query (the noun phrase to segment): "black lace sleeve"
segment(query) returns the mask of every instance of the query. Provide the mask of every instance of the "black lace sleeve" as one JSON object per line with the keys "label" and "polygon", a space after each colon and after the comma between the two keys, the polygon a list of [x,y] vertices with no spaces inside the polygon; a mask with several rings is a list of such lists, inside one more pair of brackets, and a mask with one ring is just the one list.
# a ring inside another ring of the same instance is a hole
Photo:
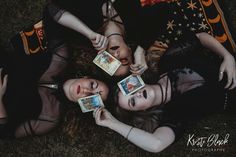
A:
{"label": "black lace sleeve", "polygon": [[175,43],[171,45],[170,46],[166,51],[162,57],[160,61],[160,65],[161,73],[164,73],[172,70],[178,68],[182,68],[188,65],[190,59],[198,57],[203,56],[203,47],[200,41],[196,35],[193,33],[191,32],[187,33],[186,31],[186,33],[182,39]]}
{"label": "black lace sleeve", "polygon": [[52,3],[49,3],[46,8],[47,9],[50,16],[56,21],[60,20],[59,19],[65,11],[66,10],[62,9],[56,5]]}

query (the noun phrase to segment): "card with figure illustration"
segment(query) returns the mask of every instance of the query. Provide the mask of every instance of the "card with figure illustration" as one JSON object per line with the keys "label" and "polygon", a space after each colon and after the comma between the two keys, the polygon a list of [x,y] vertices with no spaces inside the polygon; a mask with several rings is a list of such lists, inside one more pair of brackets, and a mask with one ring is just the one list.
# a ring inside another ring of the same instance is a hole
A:
{"label": "card with figure illustration", "polygon": [[83,113],[90,112],[90,111],[94,111],[95,109],[100,107],[104,107],[103,101],[102,100],[99,94],[95,95],[93,95],[85,97],[78,99],[78,102]]}
{"label": "card with figure illustration", "polygon": [[95,58],[93,61],[96,65],[102,69],[110,75],[112,76],[120,66],[121,64],[122,63],[113,56],[106,51],[102,51],[104,52],[99,53]]}
{"label": "card with figure illustration", "polygon": [[137,75],[131,75],[127,77],[126,78],[119,82],[118,81],[118,85],[120,89],[124,96],[125,95],[130,95],[135,92],[144,87],[145,85],[145,84],[141,77]]}

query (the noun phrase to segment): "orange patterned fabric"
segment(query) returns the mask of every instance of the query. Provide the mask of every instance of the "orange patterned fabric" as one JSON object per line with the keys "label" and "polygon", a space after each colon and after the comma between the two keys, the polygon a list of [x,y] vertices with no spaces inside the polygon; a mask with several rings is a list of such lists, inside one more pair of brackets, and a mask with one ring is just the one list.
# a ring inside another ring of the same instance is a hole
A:
{"label": "orange patterned fabric", "polygon": [[169,2],[172,0],[140,0],[142,8],[144,6],[149,6],[162,2]]}
{"label": "orange patterned fabric", "polygon": [[[230,29],[220,5],[219,5],[217,0],[173,0],[167,5],[170,5],[171,11],[173,13],[171,17],[166,17],[169,22],[162,25],[167,27],[162,31],[161,38],[157,40],[165,43],[169,45],[171,43],[179,40],[186,30],[196,33],[205,32],[211,35],[216,39],[227,49],[231,52],[236,53],[236,48],[235,39],[233,39]],[[153,4],[152,2],[147,4]],[[142,0],[140,1],[146,1]]]}
{"label": "orange patterned fabric", "polygon": [[47,42],[44,33],[43,25],[42,20],[32,26],[25,29],[21,31],[11,39],[11,41],[14,47],[17,51],[23,52],[27,55],[30,55],[35,54],[41,52],[45,52],[47,48],[47,46],[46,48]]}

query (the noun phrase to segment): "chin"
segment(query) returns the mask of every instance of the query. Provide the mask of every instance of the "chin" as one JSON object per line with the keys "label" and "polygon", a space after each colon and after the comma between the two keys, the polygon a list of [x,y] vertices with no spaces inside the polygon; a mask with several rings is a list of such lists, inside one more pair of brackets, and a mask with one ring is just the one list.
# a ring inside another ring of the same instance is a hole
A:
{"label": "chin", "polygon": [[115,76],[125,76],[129,74],[129,66],[124,66],[126,67],[122,67],[117,70],[114,75]]}

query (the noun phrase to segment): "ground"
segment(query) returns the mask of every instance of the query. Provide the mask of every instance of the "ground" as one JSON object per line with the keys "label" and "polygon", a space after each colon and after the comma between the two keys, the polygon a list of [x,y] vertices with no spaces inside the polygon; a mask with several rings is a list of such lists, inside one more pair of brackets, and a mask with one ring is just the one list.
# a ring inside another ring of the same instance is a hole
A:
{"label": "ground", "polygon": [[[10,140],[0,140],[0,157],[78,157],[146,157],[214,157],[236,157],[236,116],[234,115],[218,114],[218,115],[209,116],[190,128],[180,140],[161,153],[157,154],[148,153],[138,148],[116,133],[106,128],[103,128],[96,125],[90,115],[81,118],[80,125],[80,129],[77,136],[75,138],[71,139],[64,135],[61,130],[61,126],[56,129],[52,132],[46,135],[38,137],[28,137],[20,139]],[[11,47],[9,44],[9,38],[24,28],[38,21],[41,17],[43,7],[47,0],[1,0],[0,3],[1,8],[0,13],[0,45],[11,52]],[[187,146],[188,137],[194,133],[196,137],[209,136],[212,134],[219,134],[219,139],[223,139],[229,133],[228,143],[220,147],[210,147],[216,150],[208,149],[203,150],[193,149],[198,147]],[[229,7],[229,9],[233,16],[233,23],[236,27],[236,0],[225,0]]]}

